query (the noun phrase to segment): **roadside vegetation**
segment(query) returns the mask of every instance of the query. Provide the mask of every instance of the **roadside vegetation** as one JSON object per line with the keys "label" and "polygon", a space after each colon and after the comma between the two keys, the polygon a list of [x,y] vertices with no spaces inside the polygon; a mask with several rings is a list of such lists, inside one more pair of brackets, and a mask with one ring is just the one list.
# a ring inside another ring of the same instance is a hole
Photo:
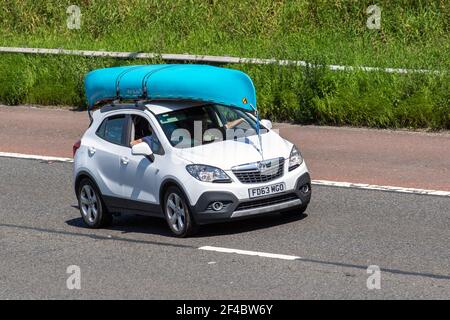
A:
{"label": "roadside vegetation", "polygon": [[[318,68],[271,65],[229,65],[225,67],[241,69],[253,77],[258,95],[258,104],[262,115],[276,121],[377,127],[450,129],[450,5],[447,0],[347,1],[342,0],[292,1],[255,0],[251,1],[217,0],[162,0],[64,1],[0,0],[0,46],[9,46],[167,53],[185,53],[299,60],[304,60],[316,65],[345,65],[436,70],[436,73],[391,74],[382,72],[332,71],[325,67]],[[123,64],[154,63],[159,61],[128,60],[66,56],[44,56],[13,54],[0,54],[0,102],[8,104],[39,104],[85,106],[83,91],[83,75],[92,69]],[[81,29],[67,29],[67,6],[77,4],[81,10]],[[381,29],[369,29],[366,24],[368,17],[367,6],[377,4],[381,9]]]}

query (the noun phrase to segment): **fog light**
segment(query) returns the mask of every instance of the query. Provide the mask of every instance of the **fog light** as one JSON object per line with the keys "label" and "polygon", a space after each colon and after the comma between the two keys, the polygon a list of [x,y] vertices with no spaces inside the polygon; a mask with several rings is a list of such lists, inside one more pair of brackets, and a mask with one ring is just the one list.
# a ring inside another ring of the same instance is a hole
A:
{"label": "fog light", "polygon": [[214,211],[219,211],[223,209],[223,203],[221,202],[214,202],[213,204],[212,202],[212,207]]}
{"label": "fog light", "polygon": [[308,193],[310,190],[310,188],[308,184],[306,184],[301,187],[301,191],[304,193]]}

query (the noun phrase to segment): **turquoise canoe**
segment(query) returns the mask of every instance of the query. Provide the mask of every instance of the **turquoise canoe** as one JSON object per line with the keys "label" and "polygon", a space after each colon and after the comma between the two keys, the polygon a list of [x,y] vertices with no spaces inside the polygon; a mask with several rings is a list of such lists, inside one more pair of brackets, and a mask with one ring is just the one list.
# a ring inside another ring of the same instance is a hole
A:
{"label": "turquoise canoe", "polygon": [[95,70],[87,74],[85,78],[85,87],[88,104],[88,110],[92,109],[95,105],[109,101],[118,100],[189,100],[220,104],[238,108],[250,111],[254,111],[256,107],[256,97],[254,85],[249,76],[241,71],[204,65],[174,64],[162,64],[160,65],[143,65],[116,67]]}

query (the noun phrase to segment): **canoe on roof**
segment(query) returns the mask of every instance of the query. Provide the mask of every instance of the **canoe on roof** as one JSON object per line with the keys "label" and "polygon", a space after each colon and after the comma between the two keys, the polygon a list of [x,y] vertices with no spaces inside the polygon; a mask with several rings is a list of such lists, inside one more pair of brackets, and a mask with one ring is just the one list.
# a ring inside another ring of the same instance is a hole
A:
{"label": "canoe on roof", "polygon": [[159,65],[142,65],[115,67],[95,70],[87,74],[85,78],[85,87],[88,104],[88,109],[92,109],[93,106],[100,103],[119,99],[124,100],[189,100],[220,104],[251,111],[256,107],[256,97],[254,85],[249,76],[241,71],[204,65],[172,64],[163,64]]}

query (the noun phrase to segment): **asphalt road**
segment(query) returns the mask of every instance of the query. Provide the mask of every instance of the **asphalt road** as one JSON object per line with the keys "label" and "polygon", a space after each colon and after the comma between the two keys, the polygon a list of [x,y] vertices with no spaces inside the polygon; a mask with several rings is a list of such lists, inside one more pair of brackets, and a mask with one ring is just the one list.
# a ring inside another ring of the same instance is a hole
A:
{"label": "asphalt road", "polygon": [[[284,218],[277,214],[268,217],[204,227],[196,237],[185,239],[172,238],[163,220],[134,216],[123,216],[116,219],[112,227],[101,230],[86,229],[80,219],[71,185],[71,164],[0,158],[0,299],[60,298],[65,299],[143,298],[162,299],[252,299],[353,298],[357,299],[378,298],[450,298],[450,198],[328,187],[314,187],[312,202],[305,215],[297,218]],[[303,259],[293,261],[199,250],[200,246],[214,246],[299,256]],[[78,265],[81,271],[81,290],[69,290],[66,285],[67,269],[71,265]],[[381,289],[368,290],[366,285],[368,265],[378,265],[381,269]]]}

